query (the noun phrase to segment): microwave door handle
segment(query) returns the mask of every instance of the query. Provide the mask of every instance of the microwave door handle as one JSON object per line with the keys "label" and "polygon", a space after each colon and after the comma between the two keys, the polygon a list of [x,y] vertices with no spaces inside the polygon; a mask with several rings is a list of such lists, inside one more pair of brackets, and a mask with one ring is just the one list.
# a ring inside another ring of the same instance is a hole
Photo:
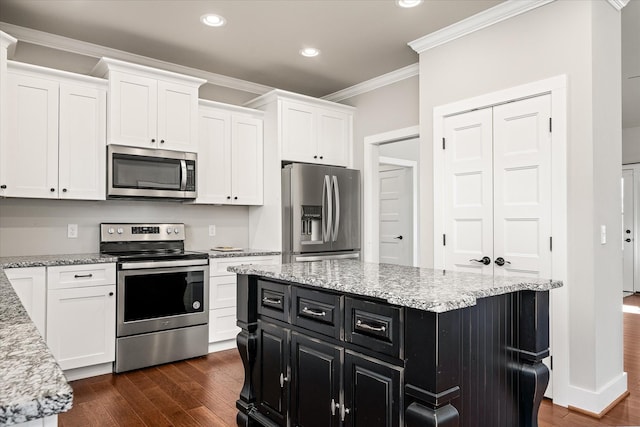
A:
{"label": "microwave door handle", "polygon": [[182,159],[180,160],[181,170],[181,177],[180,190],[182,191],[186,191],[187,175],[186,159]]}
{"label": "microwave door handle", "polygon": [[338,180],[336,176],[332,176],[333,184],[333,191],[335,199],[335,219],[332,238],[333,242],[337,241],[340,221],[340,198]]}

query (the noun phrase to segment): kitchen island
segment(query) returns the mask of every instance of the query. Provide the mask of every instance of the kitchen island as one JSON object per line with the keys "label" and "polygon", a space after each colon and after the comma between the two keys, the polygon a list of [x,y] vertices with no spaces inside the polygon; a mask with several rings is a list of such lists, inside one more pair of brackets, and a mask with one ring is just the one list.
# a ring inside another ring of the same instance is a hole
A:
{"label": "kitchen island", "polygon": [[542,361],[549,353],[549,290],[562,286],[562,282],[539,279],[483,276],[465,273],[343,260],[291,264],[235,266],[228,269],[238,274],[238,324],[242,329],[236,341],[245,367],[245,381],[239,397],[237,423],[241,426],[273,426],[302,425],[306,427],[351,426],[537,426],[537,412],[548,381],[548,370]]}

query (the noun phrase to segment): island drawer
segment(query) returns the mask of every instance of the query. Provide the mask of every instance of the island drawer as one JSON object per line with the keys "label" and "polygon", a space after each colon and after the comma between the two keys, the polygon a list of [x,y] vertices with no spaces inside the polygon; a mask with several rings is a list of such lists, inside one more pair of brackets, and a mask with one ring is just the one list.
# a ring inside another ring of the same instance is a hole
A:
{"label": "island drawer", "polygon": [[289,317],[289,286],[278,283],[262,280],[258,280],[258,294],[259,298],[258,305],[258,312],[260,315],[269,317],[283,321],[288,323]]}
{"label": "island drawer", "polygon": [[341,310],[341,296],[325,292],[321,292],[297,287],[293,287],[292,292],[292,323],[299,326],[340,340]]}
{"label": "island drawer", "polygon": [[347,297],[345,301],[345,341],[385,354],[395,357],[400,357],[400,352],[402,337],[401,330],[402,308],[394,307],[373,302]]}

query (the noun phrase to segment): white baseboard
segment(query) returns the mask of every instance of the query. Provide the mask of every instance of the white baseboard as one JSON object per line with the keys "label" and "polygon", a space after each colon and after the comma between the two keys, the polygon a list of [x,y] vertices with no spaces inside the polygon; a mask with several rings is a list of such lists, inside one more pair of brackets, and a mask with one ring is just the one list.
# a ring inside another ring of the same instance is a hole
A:
{"label": "white baseboard", "polygon": [[236,340],[235,338],[229,340],[221,341],[213,343],[209,343],[209,345],[208,349],[209,353],[238,348],[237,347]]}
{"label": "white baseboard", "polygon": [[614,402],[621,396],[627,392],[627,373],[624,372],[616,378],[615,378],[600,389],[596,391],[588,390],[570,385],[569,388],[569,408],[579,410],[582,412],[587,412],[596,416],[602,413]]}
{"label": "white baseboard", "polygon": [[68,381],[73,381],[77,380],[91,377],[106,374],[113,373],[113,362],[110,362],[102,364],[94,365],[80,368],[65,370],[64,373]]}

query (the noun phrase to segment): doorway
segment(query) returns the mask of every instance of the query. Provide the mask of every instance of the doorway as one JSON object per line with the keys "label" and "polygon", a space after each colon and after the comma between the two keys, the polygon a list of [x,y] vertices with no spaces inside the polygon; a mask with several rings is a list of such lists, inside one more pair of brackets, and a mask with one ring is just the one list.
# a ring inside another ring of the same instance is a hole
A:
{"label": "doorway", "polygon": [[[410,255],[406,255],[412,260],[406,265],[418,266],[419,254],[419,202],[418,198],[419,190],[419,166],[418,162],[420,146],[419,141],[419,126],[414,126],[369,136],[364,138],[363,193],[363,222],[364,226],[363,253],[363,259],[367,262],[392,262],[382,260],[380,256],[380,238],[381,234],[380,223],[380,207],[381,203],[380,194],[380,180],[381,158],[385,165],[403,166],[412,169],[410,181],[412,186],[411,191],[412,214],[411,229],[403,234],[396,234],[392,237],[402,236],[402,243],[410,242]],[[383,166],[383,171],[388,166]],[[392,260],[396,263],[401,261]]]}
{"label": "doorway", "polygon": [[[417,162],[396,158],[379,156],[379,262],[411,266],[415,265],[414,252],[414,242],[416,241],[417,213]],[[381,151],[388,147],[382,146]]]}
{"label": "doorway", "polygon": [[640,290],[640,257],[638,252],[637,241],[638,215],[640,215],[640,164],[628,164],[623,166],[622,171],[621,191],[622,193],[622,205],[621,209],[622,219],[622,230],[623,270],[623,295],[627,296]]}

